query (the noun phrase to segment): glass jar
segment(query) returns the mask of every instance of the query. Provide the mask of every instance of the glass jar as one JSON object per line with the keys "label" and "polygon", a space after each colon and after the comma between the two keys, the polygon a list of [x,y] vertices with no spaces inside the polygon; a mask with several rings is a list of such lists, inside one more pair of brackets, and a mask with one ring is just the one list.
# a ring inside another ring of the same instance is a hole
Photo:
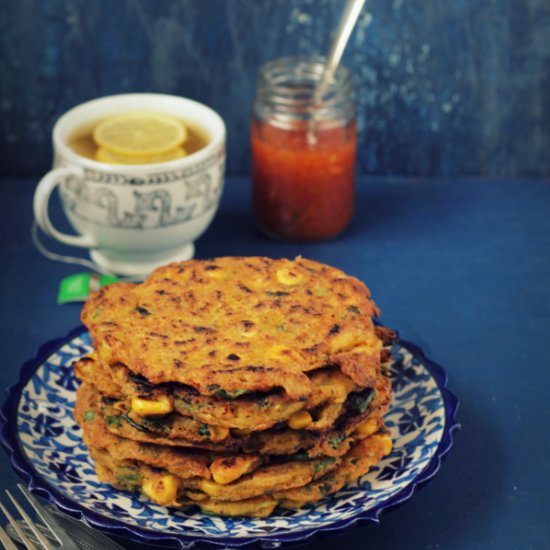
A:
{"label": "glass jar", "polygon": [[253,207],[256,220],[261,230],[271,237],[296,241],[300,240],[313,241],[334,237],[343,231],[350,221],[353,213],[356,151],[356,125],[353,89],[350,74],[345,67],[339,66],[321,101],[314,97],[314,90],[322,75],[325,59],[321,57],[300,56],[276,59],[260,68],[257,85],[257,94],[253,107],[251,135],[253,195]]}

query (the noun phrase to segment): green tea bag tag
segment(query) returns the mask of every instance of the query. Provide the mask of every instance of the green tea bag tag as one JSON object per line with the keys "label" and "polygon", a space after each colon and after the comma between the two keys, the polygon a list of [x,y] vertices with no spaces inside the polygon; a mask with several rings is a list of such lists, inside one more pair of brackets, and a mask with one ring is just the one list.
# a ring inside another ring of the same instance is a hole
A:
{"label": "green tea bag tag", "polygon": [[80,273],[63,278],[61,281],[57,300],[58,304],[63,304],[73,302],[85,301],[92,292],[114,282],[118,281],[118,277],[107,275],[102,275],[95,273]]}

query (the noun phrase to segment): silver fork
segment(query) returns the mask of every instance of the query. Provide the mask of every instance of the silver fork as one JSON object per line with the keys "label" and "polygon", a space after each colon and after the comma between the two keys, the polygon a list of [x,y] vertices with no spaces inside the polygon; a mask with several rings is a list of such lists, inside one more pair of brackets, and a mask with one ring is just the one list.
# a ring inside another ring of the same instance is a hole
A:
{"label": "silver fork", "polygon": [[[38,525],[29,516],[13,496],[6,489],[6,492],[13,505],[20,515],[23,523],[27,526],[41,546],[46,550],[80,550],[78,546],[65,531],[51,513],[39,504],[26,488],[19,484],[18,487],[23,494],[40,519],[42,523],[49,531],[58,544],[54,546],[49,542]],[[34,542],[30,540],[25,531],[18,522],[13,517],[3,504],[0,501],[0,509],[4,514],[22,542],[23,542],[27,550],[39,550]],[[17,547],[3,528],[0,526],[0,538],[5,550],[17,550]]]}

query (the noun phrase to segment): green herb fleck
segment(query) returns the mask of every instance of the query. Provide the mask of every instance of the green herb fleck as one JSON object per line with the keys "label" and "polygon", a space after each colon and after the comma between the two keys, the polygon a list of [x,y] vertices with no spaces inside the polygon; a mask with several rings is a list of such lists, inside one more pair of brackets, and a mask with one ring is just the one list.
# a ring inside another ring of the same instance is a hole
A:
{"label": "green herb fleck", "polygon": [[128,482],[133,481],[137,482],[141,480],[141,475],[138,473],[128,473],[126,474],[119,474],[118,477],[119,480],[124,482]]}
{"label": "green herb fleck", "polygon": [[346,437],[345,434],[339,433],[341,434],[337,434],[329,436],[328,441],[330,447],[335,450],[338,449]]}
{"label": "green herb fleck", "polygon": [[92,315],[92,319],[95,320],[96,320],[103,314],[104,308],[100,307],[99,307],[95,309]]}
{"label": "green herb fleck", "polygon": [[361,313],[360,309],[356,306],[354,305],[352,305],[347,307],[347,310],[356,314],[360,314]]}
{"label": "green herb fleck", "polygon": [[209,437],[211,434],[209,428],[210,427],[206,424],[203,424],[199,429],[199,434],[202,436]]}
{"label": "green herb fleck", "polygon": [[222,399],[234,399],[245,394],[249,392],[243,389],[231,390],[226,390],[222,388],[218,385],[214,384],[208,386],[208,390],[214,393],[218,397]]}
{"label": "green herb fleck", "polygon": [[281,324],[276,326],[277,330],[281,331],[282,332],[291,332],[285,324]]}
{"label": "green herb fleck", "polygon": [[322,459],[318,462],[312,464],[312,472],[315,477],[319,472],[321,472],[329,466],[334,463],[336,459],[332,457],[327,457]]}
{"label": "green herb fleck", "polygon": [[183,398],[176,395],[175,399],[175,403],[176,407],[179,407],[186,410],[191,411],[195,408],[194,407],[190,402]]}
{"label": "green herb fleck", "polygon": [[353,394],[352,393],[348,399],[348,407],[362,414],[366,412],[375,395],[375,391],[373,389],[369,389],[362,392]]}
{"label": "green herb fleck", "polygon": [[121,420],[120,416],[105,416],[105,420],[109,428],[110,427],[121,428]]}
{"label": "green herb fleck", "polygon": [[89,422],[94,420],[95,418],[95,412],[90,410],[89,410],[85,412],[83,417],[84,421],[85,422]]}

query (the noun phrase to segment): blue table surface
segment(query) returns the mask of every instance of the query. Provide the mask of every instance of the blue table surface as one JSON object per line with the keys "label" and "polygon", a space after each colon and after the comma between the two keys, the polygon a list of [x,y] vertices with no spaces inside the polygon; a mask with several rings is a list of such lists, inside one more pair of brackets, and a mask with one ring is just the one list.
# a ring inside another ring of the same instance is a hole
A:
{"label": "blue table surface", "polygon": [[[550,362],[548,358],[550,307],[550,181],[534,180],[519,181],[460,179],[446,181],[399,179],[363,179],[358,182],[356,218],[347,232],[335,241],[316,244],[291,244],[269,241],[255,230],[249,204],[250,187],[247,179],[228,178],[219,212],[210,228],[197,243],[197,257],[232,255],[304,256],[334,265],[365,281],[382,311],[382,322],[399,330],[403,337],[422,346],[430,358],[444,366],[449,376],[449,386],[462,402],[458,416],[463,428],[455,437],[455,445],[436,479],[401,507],[382,517],[380,524],[350,530],[338,539],[323,539],[308,546],[312,548],[427,549],[537,549],[550,547],[550,432]],[[0,243],[4,258],[0,272],[1,305],[0,312],[2,361],[0,387],[4,388],[15,382],[20,363],[33,356],[41,343],[63,335],[79,323],[80,304],[56,305],[56,296],[60,279],[81,269],[45,260],[33,247],[29,235],[32,195],[37,180],[1,180]],[[13,487],[17,480],[4,453],[0,453],[0,473],[5,487]]]}

